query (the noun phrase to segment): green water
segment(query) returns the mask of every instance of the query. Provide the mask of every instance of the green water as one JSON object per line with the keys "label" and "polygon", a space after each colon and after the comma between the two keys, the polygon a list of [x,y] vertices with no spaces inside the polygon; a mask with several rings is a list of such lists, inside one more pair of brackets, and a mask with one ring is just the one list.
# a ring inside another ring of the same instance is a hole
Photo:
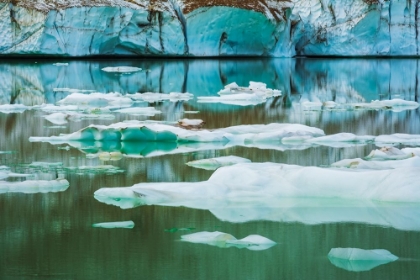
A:
{"label": "green water", "polygon": [[[237,222],[230,221],[220,212],[179,207],[145,206],[125,210],[98,202],[92,195],[98,188],[128,186],[142,182],[191,182],[207,180],[213,172],[186,166],[187,161],[220,156],[237,155],[259,163],[267,161],[308,166],[325,166],[341,159],[363,157],[376,147],[372,144],[342,148],[319,146],[303,149],[274,150],[240,147],[136,158],[126,157],[114,161],[88,157],[90,150],[45,143],[32,143],[27,140],[32,136],[48,136],[74,132],[93,123],[106,125],[123,120],[156,120],[175,121],[182,118],[199,118],[206,121],[205,128],[209,129],[242,124],[299,123],[321,128],[328,134],[344,132],[376,135],[398,133],[420,134],[419,109],[396,112],[389,110],[329,111],[304,111],[297,105],[302,98],[314,101],[366,102],[395,98],[417,101],[420,95],[418,81],[418,59],[380,60],[273,59],[269,60],[190,60],[68,61],[68,66],[56,67],[51,60],[0,61],[0,105],[18,103],[30,106],[57,102],[69,94],[53,90],[66,87],[128,94],[138,92],[191,92],[195,99],[181,102],[157,102],[150,105],[163,112],[152,117],[136,116],[115,113],[115,120],[93,120],[71,121],[58,127],[43,118],[46,113],[39,110],[27,110],[22,113],[0,113],[0,152],[0,163],[19,173],[31,173],[38,180],[49,180],[64,176],[71,186],[63,192],[38,194],[0,193],[0,279],[418,279],[420,275],[420,250],[417,244],[420,239],[420,216],[408,219],[396,208],[348,209],[349,213],[360,213],[359,221],[369,215],[381,217],[381,221],[352,222],[338,217],[335,222],[314,221],[309,218],[315,209],[302,207],[294,210],[287,221],[275,218],[281,207],[267,207],[264,219],[253,219],[246,215],[253,209],[237,209]],[[254,106],[239,106],[197,103],[197,96],[213,96],[231,81],[247,87],[249,81],[265,82],[268,87],[282,90],[283,95]],[[349,247],[368,249],[385,249],[398,256],[399,260],[362,272],[348,271],[335,266],[326,258],[330,248]],[[239,238],[252,234],[261,235],[279,243],[263,252],[180,242],[180,235],[201,231],[221,231]],[[99,69],[119,65],[135,66],[148,70],[130,74],[108,74]],[[136,226],[132,229],[114,229],[94,228],[91,224],[132,220]],[[79,168],[79,166],[112,165],[116,167],[110,171]],[[32,162],[63,163],[47,167],[31,167]],[[405,227],[387,224],[387,220],[401,221]],[[316,210],[334,214],[335,208]],[[193,115],[184,111],[200,111]],[[7,179],[19,182],[23,178]],[[413,211],[420,209],[413,205]]]}

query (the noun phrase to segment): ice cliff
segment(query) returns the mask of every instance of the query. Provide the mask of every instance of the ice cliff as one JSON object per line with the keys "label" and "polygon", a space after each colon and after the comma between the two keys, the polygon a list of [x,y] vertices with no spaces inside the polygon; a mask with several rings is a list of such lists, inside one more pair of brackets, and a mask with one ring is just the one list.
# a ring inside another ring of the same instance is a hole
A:
{"label": "ice cliff", "polygon": [[41,0],[0,0],[0,54],[11,55],[32,54],[66,56],[71,57],[101,55],[212,56],[264,56],[287,57],[298,55],[369,56],[396,56],[419,55],[419,13],[420,5],[419,1],[371,0],[292,0],[238,1],[210,0],[206,1],[190,0],[133,1],[115,0],[83,1]]}

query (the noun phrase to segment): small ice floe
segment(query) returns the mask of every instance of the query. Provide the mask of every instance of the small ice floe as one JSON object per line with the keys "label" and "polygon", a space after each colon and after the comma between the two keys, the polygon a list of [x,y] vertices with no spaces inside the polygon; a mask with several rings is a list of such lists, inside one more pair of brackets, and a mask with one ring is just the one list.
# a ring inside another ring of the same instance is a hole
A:
{"label": "small ice floe", "polygon": [[144,93],[138,93],[127,95],[131,98],[135,100],[139,100],[144,101],[149,103],[153,103],[157,102],[166,101],[176,102],[181,101],[187,101],[193,98],[195,96],[192,94],[187,92],[183,93],[175,92],[171,92],[168,94],[162,93],[146,92]]}
{"label": "small ice floe", "polygon": [[306,140],[307,142],[314,143],[322,145],[338,147],[342,147],[345,143],[352,145],[359,144],[364,144],[369,142],[373,142],[375,140],[375,136],[366,135],[362,136],[358,136],[354,134],[350,133],[339,133],[337,134],[317,137]]}
{"label": "small ice floe", "polygon": [[280,90],[266,88],[266,84],[258,82],[252,82],[251,80],[249,87],[242,87],[238,86],[235,82],[227,85],[222,90],[218,92],[219,97],[203,97],[205,96],[198,97],[198,102],[203,103],[219,103],[231,105],[238,105],[242,106],[255,105],[265,102],[269,98],[278,96],[282,95]]}
{"label": "small ice floe", "polygon": [[115,174],[122,173],[125,171],[118,167],[111,165],[100,165],[96,166],[83,166],[65,167],[66,170],[71,171],[76,173],[87,174],[85,173],[99,174],[104,173],[110,175]]}
{"label": "small ice floe", "polygon": [[137,72],[142,70],[142,68],[135,67],[129,66],[118,66],[116,67],[106,67],[101,69],[102,71],[116,73],[130,73]]}
{"label": "small ice floe", "polygon": [[50,113],[59,112],[66,112],[81,111],[84,109],[76,105],[64,105],[58,106],[51,104],[43,104],[41,105],[32,107],[34,108],[32,109],[40,110],[44,112]]}
{"label": "small ice floe", "polygon": [[322,109],[323,103],[319,101],[310,101],[306,99],[304,99],[300,101],[300,104],[303,110],[314,111],[318,111]]}
{"label": "small ice floe", "polygon": [[2,104],[4,105],[0,105],[0,112],[3,113],[7,114],[12,113],[22,113],[27,110],[32,108],[32,107],[21,104]]}
{"label": "small ice floe", "polygon": [[385,146],[390,144],[395,145],[399,144],[408,145],[420,145],[420,134],[405,134],[397,133],[399,134],[383,135],[377,136],[375,139],[375,143],[379,146]]}
{"label": "small ice floe", "polygon": [[372,151],[369,155],[364,158],[365,160],[374,161],[380,161],[397,160],[401,160],[410,158],[414,156],[414,154],[410,153],[405,153],[399,149],[394,147],[382,147],[381,149],[377,149]]}
{"label": "small ice floe", "polygon": [[382,109],[391,110],[397,112],[399,112],[405,110],[410,110],[415,109],[419,107],[419,103],[418,103],[414,101],[408,101],[401,99],[394,99],[390,100],[376,100],[369,103],[356,103],[352,104],[352,107],[356,109],[366,109],[377,110]]}
{"label": "small ice floe", "polygon": [[53,63],[54,66],[68,66],[68,63]]}
{"label": "small ice floe", "polygon": [[360,158],[350,159],[345,159],[332,164],[331,167],[351,168],[358,169],[374,169],[378,170],[383,169],[393,169],[397,168],[416,167],[420,167],[420,157],[416,156],[415,157],[405,158],[407,159],[395,160],[371,161],[367,161]]}
{"label": "small ice floe", "polygon": [[1,180],[12,177],[31,177],[34,175],[30,174],[24,174],[11,172],[10,168],[6,166],[2,165],[4,166],[0,166],[0,180]]}
{"label": "small ice floe", "polygon": [[130,106],[134,103],[132,99],[123,95],[119,93],[100,93],[96,92],[96,93],[85,94],[79,93],[72,93],[63,99],[56,103],[60,105],[71,105],[103,107],[110,106]]}
{"label": "small ice floe", "polygon": [[367,250],[356,248],[332,248],[328,254],[328,258],[332,264],[342,269],[349,271],[357,272],[364,271],[368,271],[380,265],[386,264],[397,260],[399,258],[394,255],[387,250],[383,249],[379,249]]}
{"label": "small ice floe", "polygon": [[54,124],[58,125],[62,125],[68,123],[68,121],[74,121],[76,122],[87,119],[94,119],[111,120],[115,119],[115,116],[111,114],[87,114],[68,112],[70,113],[64,113],[59,112],[44,116],[44,118]]}
{"label": "small ice floe", "polygon": [[96,223],[91,226],[93,227],[110,229],[117,228],[123,228],[130,229],[134,228],[135,225],[133,221],[120,221],[118,222],[112,222]]}
{"label": "small ice floe", "polygon": [[200,111],[184,111],[184,114],[196,114],[200,113]]}
{"label": "small ice floe", "polygon": [[183,128],[188,129],[201,129],[202,127],[205,123],[203,120],[199,119],[193,119],[183,118],[185,119],[181,119],[178,121],[178,125]]}
{"label": "small ice floe", "polygon": [[237,248],[245,248],[249,250],[258,251],[265,250],[270,248],[277,244],[277,243],[265,237],[258,235],[250,235],[242,239],[237,239],[233,236],[229,234],[217,231],[213,232],[204,231],[191,234],[181,236],[181,241],[193,243],[198,243],[210,245],[215,246],[222,248],[236,247]]}
{"label": "small ice floe", "polygon": [[126,108],[113,111],[115,112],[132,115],[152,116],[154,116],[161,113],[161,111],[157,110],[153,107],[129,107],[131,108]]}
{"label": "small ice floe", "polygon": [[64,179],[59,179],[55,180],[28,180],[20,182],[12,182],[0,181],[0,193],[17,193],[15,192],[24,193],[40,193],[57,192],[61,192],[66,190],[69,186],[69,182]]}
{"label": "small ice floe", "polygon": [[224,166],[228,166],[240,163],[247,163],[252,162],[248,159],[236,156],[223,156],[225,157],[220,157],[205,159],[198,160],[187,162],[186,165],[197,168],[199,168],[207,170],[215,170],[220,167]]}
{"label": "small ice floe", "polygon": [[12,154],[15,152],[13,151],[0,151],[0,154]]}

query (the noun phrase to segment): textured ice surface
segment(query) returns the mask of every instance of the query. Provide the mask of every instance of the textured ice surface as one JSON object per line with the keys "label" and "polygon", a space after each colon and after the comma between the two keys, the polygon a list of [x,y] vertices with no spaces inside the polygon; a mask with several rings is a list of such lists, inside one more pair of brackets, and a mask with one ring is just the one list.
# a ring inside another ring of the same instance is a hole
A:
{"label": "textured ice surface", "polygon": [[133,221],[121,221],[119,222],[112,222],[96,223],[92,225],[92,227],[105,228],[109,229],[114,228],[125,228],[130,229],[134,228],[135,225]]}
{"label": "textured ice surface", "polygon": [[299,198],[330,198],[371,201],[398,202],[407,202],[420,203],[420,189],[417,181],[419,168],[415,167],[384,170],[366,170],[360,171],[348,169],[339,169],[312,167],[306,167],[273,163],[244,163],[217,169],[207,181],[191,183],[142,183],[126,188],[104,188],[95,192],[95,196],[99,199],[106,198],[122,198],[127,196],[131,198],[138,198],[140,203],[150,205],[162,205],[185,206],[195,208],[204,207],[203,200],[208,200],[209,205],[213,200],[216,204],[234,201],[256,201],[266,199]]}
{"label": "textured ice surface", "polygon": [[223,157],[219,157],[213,158],[203,159],[192,161],[185,163],[189,166],[208,170],[215,170],[220,167],[224,166],[228,166],[240,163],[243,163],[252,162],[248,159],[236,156],[225,156]]}
{"label": "textured ice surface", "polygon": [[395,261],[399,258],[388,251],[383,249],[379,249],[367,250],[356,248],[332,248],[328,254],[328,258],[332,264],[340,268],[350,271],[358,272],[363,271],[368,271],[380,265]]}
{"label": "textured ice surface", "polygon": [[199,232],[181,236],[181,240],[186,242],[195,243],[200,243],[219,247],[224,248],[234,247],[239,248],[244,248],[255,251],[266,250],[277,244],[277,243],[269,239],[259,235],[250,235],[242,239],[237,239],[233,236],[229,234],[217,231],[213,232],[202,231],[204,232]]}
{"label": "textured ice surface", "polygon": [[15,192],[26,193],[30,194],[31,193],[39,193],[58,192],[65,191],[69,186],[69,182],[64,179],[59,179],[53,180],[48,181],[44,180],[28,180],[20,182],[12,182],[0,181],[0,193],[11,193]]}

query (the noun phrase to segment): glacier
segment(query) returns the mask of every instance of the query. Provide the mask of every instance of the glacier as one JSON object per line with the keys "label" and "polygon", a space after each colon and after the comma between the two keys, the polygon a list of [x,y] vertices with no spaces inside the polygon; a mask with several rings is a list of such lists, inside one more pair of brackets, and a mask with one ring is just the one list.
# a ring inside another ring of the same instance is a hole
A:
{"label": "glacier", "polygon": [[193,0],[165,0],[149,2],[115,0],[87,1],[76,0],[72,1],[19,0],[15,1],[0,0],[0,9],[0,55],[46,55],[68,57],[76,57],[102,55],[146,56],[187,56],[198,57],[221,56],[269,56],[273,57],[314,56],[419,56],[419,5],[414,1],[325,0],[321,1],[306,0],[276,1],[228,1],[216,0],[206,3]]}

